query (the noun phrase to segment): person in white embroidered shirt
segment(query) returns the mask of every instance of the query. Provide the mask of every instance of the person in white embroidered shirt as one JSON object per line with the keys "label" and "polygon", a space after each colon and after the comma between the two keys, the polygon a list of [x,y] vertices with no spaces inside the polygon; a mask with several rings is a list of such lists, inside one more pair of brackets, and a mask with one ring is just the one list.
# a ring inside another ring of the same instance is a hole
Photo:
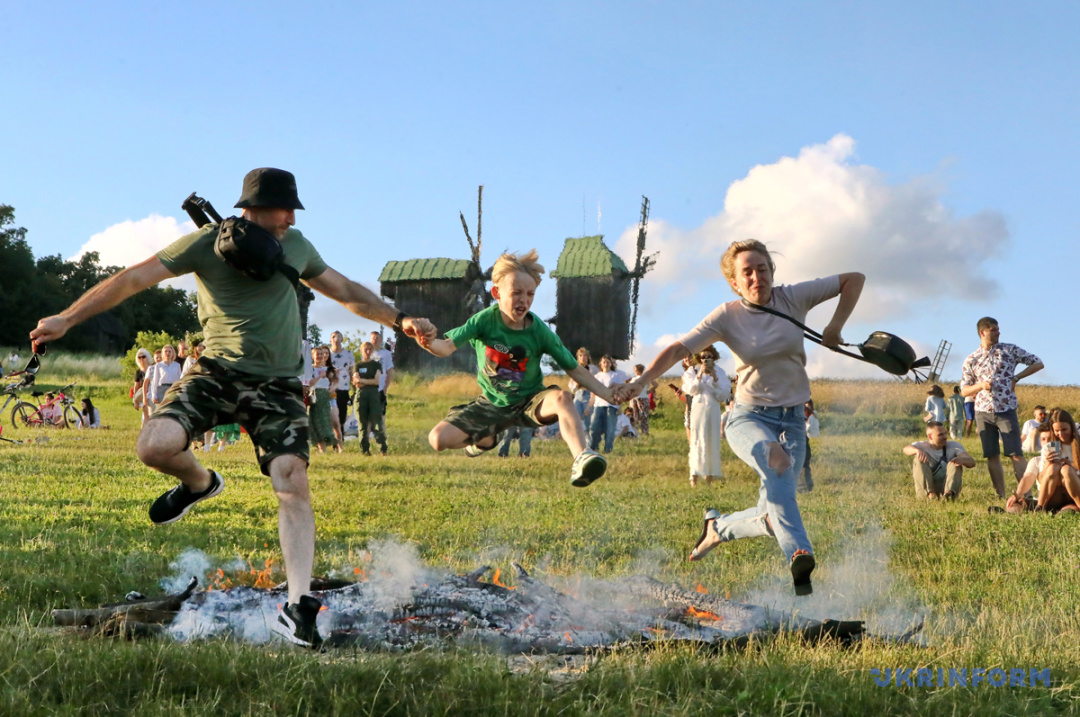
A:
{"label": "person in white embroidered shirt", "polygon": [[914,483],[917,496],[934,499],[941,498],[952,500],[959,496],[962,486],[962,473],[964,468],[974,468],[975,460],[968,454],[960,443],[948,440],[948,433],[942,422],[930,421],[927,425],[926,432],[927,440],[912,443],[901,450],[904,454],[913,458],[912,465]]}
{"label": "person in white embroidered shirt", "polygon": [[[1016,413],[1017,401],[1014,388],[1017,382],[1041,370],[1044,366],[1038,357],[1013,344],[999,343],[1000,331],[998,321],[991,317],[983,317],[977,323],[981,347],[966,358],[962,370],[961,391],[964,397],[975,395],[975,422],[995,491],[1003,499],[1006,495],[1003,466],[1001,459],[1002,446],[1012,462],[1016,480],[1020,481],[1025,471],[1027,462],[1024,456],[1018,418]],[[1014,372],[1019,363],[1027,367],[1019,373]]]}

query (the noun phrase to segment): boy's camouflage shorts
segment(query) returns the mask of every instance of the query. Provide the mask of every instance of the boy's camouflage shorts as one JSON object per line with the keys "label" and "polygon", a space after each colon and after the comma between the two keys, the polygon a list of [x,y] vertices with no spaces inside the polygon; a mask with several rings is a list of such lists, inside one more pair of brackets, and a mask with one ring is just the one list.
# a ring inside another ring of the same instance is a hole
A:
{"label": "boy's camouflage shorts", "polygon": [[532,396],[516,404],[504,407],[494,405],[483,395],[469,403],[452,407],[444,421],[461,430],[468,435],[471,443],[475,444],[490,436],[496,436],[503,430],[513,426],[535,428],[557,422],[558,418],[554,415],[545,421],[540,421],[539,410],[545,398],[552,392],[557,392],[562,390],[558,385],[546,387]]}
{"label": "boy's camouflage shorts", "polygon": [[271,460],[282,455],[296,455],[309,463],[308,430],[309,423],[299,379],[294,377],[269,378],[238,372],[204,358],[199,361],[167,391],[162,402],[148,420],[154,420],[165,417],[177,421],[187,433],[188,442],[218,425],[238,422],[251,437],[262,472],[268,476]]}

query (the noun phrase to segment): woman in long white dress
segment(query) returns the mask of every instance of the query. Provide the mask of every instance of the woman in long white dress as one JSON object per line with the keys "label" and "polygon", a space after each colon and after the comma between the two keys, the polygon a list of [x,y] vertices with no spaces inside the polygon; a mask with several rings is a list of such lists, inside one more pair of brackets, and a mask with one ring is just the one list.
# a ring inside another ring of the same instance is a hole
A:
{"label": "woman in long white dress", "polygon": [[691,487],[695,487],[702,478],[707,484],[722,477],[721,462],[721,423],[723,407],[730,398],[731,385],[723,371],[717,370],[715,364],[718,354],[715,348],[709,347],[699,353],[697,364],[684,381],[684,391],[693,397],[690,419],[689,470]]}

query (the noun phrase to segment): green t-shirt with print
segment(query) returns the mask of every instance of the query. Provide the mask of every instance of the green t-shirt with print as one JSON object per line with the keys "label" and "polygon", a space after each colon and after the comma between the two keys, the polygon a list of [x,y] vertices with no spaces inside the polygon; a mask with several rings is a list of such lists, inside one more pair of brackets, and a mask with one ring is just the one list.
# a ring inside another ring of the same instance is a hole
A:
{"label": "green t-shirt with print", "polygon": [[464,325],[446,332],[445,336],[458,347],[470,341],[476,352],[478,364],[478,382],[485,397],[496,406],[514,405],[528,399],[544,388],[544,382],[540,362],[544,354],[550,355],[560,367],[568,371],[578,365],[576,359],[551,329],[533,313],[529,312],[526,329],[517,330],[506,327],[497,303],[472,316]]}
{"label": "green t-shirt with print", "polygon": [[[211,224],[181,238],[155,255],[169,271],[177,275],[194,273],[197,285],[198,316],[203,329],[206,350],[204,355],[230,368],[257,376],[276,377],[298,376],[303,370],[301,325],[297,295],[292,282],[280,271],[268,281],[255,280],[232,268],[215,254],[214,247],[218,226]],[[328,268],[311,243],[298,230],[290,229],[281,241],[285,262],[294,268],[304,280],[317,277]]]}

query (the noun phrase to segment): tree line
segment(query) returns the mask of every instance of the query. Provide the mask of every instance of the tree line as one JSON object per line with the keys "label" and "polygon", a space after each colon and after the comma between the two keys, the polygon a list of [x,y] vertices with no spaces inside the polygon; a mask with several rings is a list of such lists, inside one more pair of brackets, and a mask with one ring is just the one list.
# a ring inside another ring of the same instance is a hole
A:
{"label": "tree line", "polygon": [[[29,342],[28,335],[40,318],[59,313],[97,283],[120,271],[123,267],[100,265],[98,252],[89,252],[76,260],[65,260],[59,255],[35,257],[26,239],[27,229],[15,226],[15,209],[11,206],[0,203],[0,345],[21,346]],[[153,287],[127,300],[110,311],[71,330],[55,347],[71,351],[122,353],[134,344],[139,331],[163,332],[180,336],[199,329],[194,294],[170,287]]]}

